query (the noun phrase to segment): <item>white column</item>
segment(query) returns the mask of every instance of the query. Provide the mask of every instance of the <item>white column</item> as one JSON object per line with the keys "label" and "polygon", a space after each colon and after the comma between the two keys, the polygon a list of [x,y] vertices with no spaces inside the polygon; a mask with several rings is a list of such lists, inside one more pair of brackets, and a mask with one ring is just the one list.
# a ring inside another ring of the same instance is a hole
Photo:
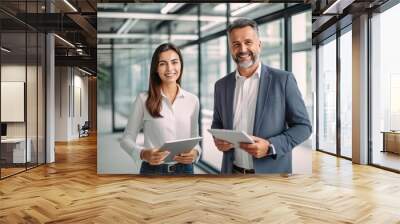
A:
{"label": "white column", "polygon": [[55,48],[54,35],[50,33],[46,35],[46,59],[47,63],[46,72],[46,128],[46,163],[51,163],[55,161],[55,147],[54,143],[55,127]]}
{"label": "white column", "polygon": [[352,161],[358,164],[368,164],[368,75],[368,63],[367,59],[368,55],[368,42],[367,38],[368,32],[368,15],[363,15],[353,20],[352,29],[352,70],[353,74],[352,85],[352,93],[353,97],[352,104]]}

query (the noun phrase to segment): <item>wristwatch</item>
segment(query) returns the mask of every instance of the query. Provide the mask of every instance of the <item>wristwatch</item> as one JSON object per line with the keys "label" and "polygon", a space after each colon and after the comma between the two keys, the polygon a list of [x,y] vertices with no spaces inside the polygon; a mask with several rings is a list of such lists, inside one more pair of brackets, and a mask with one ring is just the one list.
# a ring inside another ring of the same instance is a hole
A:
{"label": "wristwatch", "polygon": [[276,157],[277,157],[275,148],[273,144],[270,144],[268,148],[268,152],[267,156],[269,156],[274,159],[276,159]]}

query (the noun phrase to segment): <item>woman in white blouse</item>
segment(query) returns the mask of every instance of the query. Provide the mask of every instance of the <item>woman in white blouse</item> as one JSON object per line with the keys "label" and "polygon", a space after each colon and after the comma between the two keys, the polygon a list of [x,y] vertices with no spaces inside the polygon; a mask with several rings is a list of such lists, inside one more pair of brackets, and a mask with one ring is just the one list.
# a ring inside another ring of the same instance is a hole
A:
{"label": "woman in white blouse", "polygon": [[[181,80],[183,68],[183,62],[180,50],[172,44],[167,43],[159,46],[153,54],[151,63],[149,84],[149,88],[147,92],[139,94],[136,98],[132,112],[129,117],[128,123],[120,143],[122,147],[128,154],[134,158],[140,157],[142,161],[140,170],[140,174],[156,174],[160,175],[177,174],[193,174],[193,163],[198,160],[201,150],[198,145],[189,152],[174,157],[174,162],[167,164],[163,161],[170,152],[159,152],[159,148],[166,141],[198,137],[198,126],[199,104],[198,97],[182,89],[179,85]],[[140,145],[136,143],[136,137],[141,129],[143,129],[144,137],[144,145]]]}

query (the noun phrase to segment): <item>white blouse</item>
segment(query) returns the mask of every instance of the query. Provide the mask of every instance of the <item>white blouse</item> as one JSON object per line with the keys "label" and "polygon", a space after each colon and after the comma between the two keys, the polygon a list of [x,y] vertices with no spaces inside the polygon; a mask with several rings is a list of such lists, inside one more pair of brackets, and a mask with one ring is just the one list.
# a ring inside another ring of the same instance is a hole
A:
{"label": "white blouse", "polygon": [[[190,138],[199,136],[198,129],[199,101],[197,96],[186,91],[179,87],[178,93],[172,105],[162,91],[161,92],[162,98],[161,105],[160,118],[155,118],[150,115],[145,105],[146,100],[148,96],[147,92],[139,94],[136,98],[125,130],[123,136],[120,140],[120,145],[133,159],[140,158],[140,154],[143,149],[154,148],[159,148],[167,141]],[[144,145],[140,145],[136,143],[137,134],[143,129],[144,136]],[[197,162],[200,157],[201,149],[198,144],[195,148],[198,152]]]}

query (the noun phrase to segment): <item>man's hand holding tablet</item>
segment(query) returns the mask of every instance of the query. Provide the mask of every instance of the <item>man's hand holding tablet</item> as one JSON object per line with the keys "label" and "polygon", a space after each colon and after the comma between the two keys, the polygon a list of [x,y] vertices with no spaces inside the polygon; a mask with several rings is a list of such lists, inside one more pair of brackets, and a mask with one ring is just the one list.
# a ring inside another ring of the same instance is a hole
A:
{"label": "man's hand holding tablet", "polygon": [[254,143],[240,143],[240,148],[246,151],[251,155],[256,158],[260,158],[265,157],[268,153],[270,143],[269,141],[255,136],[250,136],[254,139]]}
{"label": "man's hand holding tablet", "polygon": [[222,140],[214,137],[214,142],[218,150],[222,151],[223,152],[228,151],[234,147],[235,146],[231,143],[227,141]]}
{"label": "man's hand holding tablet", "polygon": [[240,143],[254,143],[254,142],[253,138],[244,132],[242,131],[238,131],[222,129],[209,129],[208,131],[213,135],[215,144],[217,148],[221,151],[227,151],[231,149],[231,148],[238,147]]}
{"label": "man's hand holding tablet", "polygon": [[242,131],[238,131],[221,129],[209,129],[208,131],[213,135],[215,144],[218,149],[223,152],[228,151],[235,147],[240,148],[248,152],[248,153],[256,158],[261,158],[267,155],[270,143],[266,140],[255,136],[251,136],[246,133]]}

